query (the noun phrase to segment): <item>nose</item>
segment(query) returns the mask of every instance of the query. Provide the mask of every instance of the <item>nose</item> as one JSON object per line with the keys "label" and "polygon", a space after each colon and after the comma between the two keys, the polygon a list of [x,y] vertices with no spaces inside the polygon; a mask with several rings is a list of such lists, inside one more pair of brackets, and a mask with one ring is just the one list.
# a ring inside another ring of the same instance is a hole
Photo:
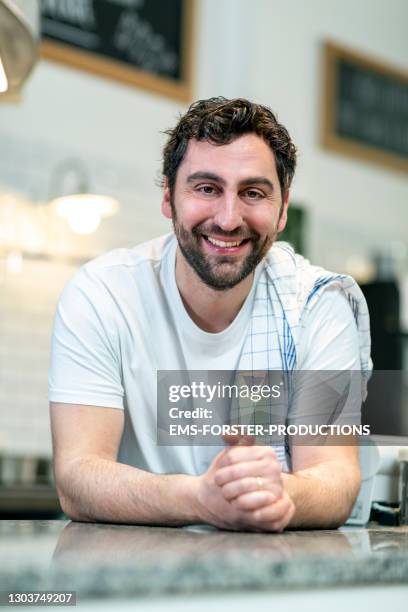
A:
{"label": "nose", "polygon": [[224,194],[224,197],[220,198],[215,216],[214,221],[220,228],[226,231],[232,231],[242,226],[243,221],[242,216],[241,203],[235,194]]}

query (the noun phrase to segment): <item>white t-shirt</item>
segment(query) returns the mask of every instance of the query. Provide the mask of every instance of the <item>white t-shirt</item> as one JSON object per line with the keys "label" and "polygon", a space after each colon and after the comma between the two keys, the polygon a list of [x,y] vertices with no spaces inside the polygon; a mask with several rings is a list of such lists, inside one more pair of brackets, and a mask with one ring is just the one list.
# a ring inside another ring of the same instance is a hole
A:
{"label": "white t-shirt", "polygon": [[[176,473],[199,474],[204,472],[221,447],[209,446],[157,446],[157,370],[236,370],[249,325],[256,285],[261,269],[261,263],[256,269],[252,288],[234,321],[220,333],[205,332],[192,321],[183,304],[175,280],[176,239],[172,233],[130,249],[118,249],[99,257],[83,266],[65,288],[59,301],[54,324],[49,381],[49,400],[56,402],[116,408],[125,411],[125,425],[117,461],[156,473]],[[297,368],[307,370],[356,370],[360,368],[358,335],[354,318],[346,298],[339,289],[328,287],[307,314],[301,333]]]}

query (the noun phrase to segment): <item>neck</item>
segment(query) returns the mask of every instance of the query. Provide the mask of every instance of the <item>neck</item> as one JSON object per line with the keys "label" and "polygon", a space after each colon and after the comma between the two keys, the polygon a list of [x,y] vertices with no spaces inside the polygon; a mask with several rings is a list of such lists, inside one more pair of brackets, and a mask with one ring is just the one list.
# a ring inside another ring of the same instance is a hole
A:
{"label": "neck", "polygon": [[222,331],[230,325],[237,315],[251,288],[253,280],[253,273],[233,288],[219,291],[207,286],[197,275],[185,259],[177,246],[176,261],[176,283],[185,307],[192,320],[204,331],[212,333],[217,333]]}

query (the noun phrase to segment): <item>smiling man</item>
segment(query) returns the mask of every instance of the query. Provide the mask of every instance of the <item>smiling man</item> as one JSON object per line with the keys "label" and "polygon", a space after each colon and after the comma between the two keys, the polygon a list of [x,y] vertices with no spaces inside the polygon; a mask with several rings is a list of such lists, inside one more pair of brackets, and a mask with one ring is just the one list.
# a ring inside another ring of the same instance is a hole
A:
{"label": "smiling man", "polygon": [[286,225],[289,190],[296,165],[296,150],[287,132],[268,108],[242,99],[215,98],[194,103],[171,131],[164,152],[162,213],[172,221],[175,232],[131,249],[119,249],[86,264],[63,291],[55,319],[50,376],[50,397],[56,483],[63,511],[74,520],[178,525],[204,522],[232,530],[275,531],[296,527],[335,527],[343,523],[351,511],[360,485],[358,453],[354,438],[345,444],[308,446],[283,443],[256,445],[251,437],[227,437],[221,446],[157,445],[157,371],[278,370],[288,373],[305,370],[369,371],[371,364],[369,355],[368,314],[362,294],[352,279],[316,268],[294,253],[289,245],[275,241]]}
{"label": "smiling man", "polygon": [[[188,154],[179,171],[178,180],[172,188],[166,183],[163,205],[163,213],[172,219],[180,250],[187,265],[186,270],[192,279],[198,277],[206,286],[220,290],[231,289],[246,279],[265,256],[277,236],[277,232],[285,227],[288,192],[282,197],[275,161],[267,144],[257,134],[246,134],[227,145],[215,147],[209,141],[192,141],[189,145]],[[257,170],[259,175],[250,175]]]}

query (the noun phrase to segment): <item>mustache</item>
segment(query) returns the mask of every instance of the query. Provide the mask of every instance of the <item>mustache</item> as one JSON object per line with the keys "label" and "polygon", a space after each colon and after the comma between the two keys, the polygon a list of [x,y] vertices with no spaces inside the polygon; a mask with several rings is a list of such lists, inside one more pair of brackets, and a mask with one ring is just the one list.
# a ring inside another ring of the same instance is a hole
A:
{"label": "mustache", "polygon": [[260,237],[258,233],[251,231],[247,228],[238,228],[234,230],[229,231],[221,229],[218,225],[207,226],[203,225],[198,225],[192,229],[192,233],[197,236],[201,236],[203,234],[207,236],[214,234],[221,237],[230,238],[235,238],[240,240],[247,239],[257,240]]}

